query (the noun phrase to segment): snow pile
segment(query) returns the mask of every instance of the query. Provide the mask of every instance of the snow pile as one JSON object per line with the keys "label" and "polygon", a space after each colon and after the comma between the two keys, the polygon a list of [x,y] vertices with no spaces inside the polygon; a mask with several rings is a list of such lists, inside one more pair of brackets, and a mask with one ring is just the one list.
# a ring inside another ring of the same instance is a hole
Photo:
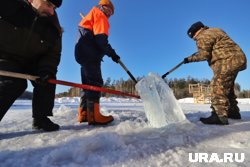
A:
{"label": "snow pile", "polygon": [[80,101],[80,97],[62,97],[60,98],[56,98],[55,101],[55,105],[67,104],[68,105],[78,105]]}
{"label": "snow pile", "polygon": [[[14,109],[10,109],[6,115],[0,123],[0,167],[24,167],[28,166],[43,167],[80,167],[84,166],[93,167],[143,167],[147,166],[156,167],[184,167],[188,166],[203,167],[222,167],[226,166],[233,167],[239,166],[246,167],[250,166],[250,104],[241,104],[239,99],[239,106],[241,111],[242,119],[238,120],[229,119],[229,125],[225,126],[213,125],[205,125],[200,122],[198,118],[210,115],[210,104],[203,104],[181,103],[180,105],[186,117],[192,124],[183,122],[177,124],[173,124],[159,128],[152,128],[148,123],[142,103],[139,101],[136,102],[131,99],[112,98],[112,101],[107,98],[101,102],[101,110],[114,117],[114,122],[106,126],[90,126],[85,123],[80,124],[76,121],[77,115],[77,106],[61,104],[59,107],[54,109],[54,116],[50,119],[60,125],[61,129],[56,132],[33,131],[31,127],[32,123],[32,108],[22,109],[22,105]],[[208,154],[208,161],[211,154],[215,153],[221,156],[226,153],[244,153],[245,157],[243,162],[239,163],[232,157],[232,161],[218,163],[214,161],[210,163],[204,161],[200,162],[189,162],[189,154],[204,153]]]}
{"label": "snow pile", "polygon": [[164,81],[161,77],[153,73],[148,73],[150,74],[146,77],[142,79],[136,84],[136,88],[140,96],[143,100],[146,115],[149,121],[150,125],[157,128],[165,126],[173,123],[177,123],[186,120],[185,116],[172,91],[169,87]]}
{"label": "snow pile", "polygon": [[[111,97],[109,98],[103,97],[101,97],[100,102],[103,103],[112,103],[112,102],[117,104],[118,103],[125,103],[130,104],[135,103],[142,103],[142,101],[141,99],[129,98]],[[56,98],[55,100],[55,104],[58,105],[65,104],[70,105],[78,105],[80,100],[80,97],[63,97],[59,98]],[[14,104],[12,105],[17,106],[33,105],[31,100],[16,100]],[[188,97],[188,98],[179,99],[178,102],[181,103],[194,103],[194,99],[192,97]],[[250,98],[238,98],[237,100],[239,104],[250,104]]]}
{"label": "snow pile", "polygon": [[250,98],[240,98],[236,100],[239,102],[237,103],[244,104],[250,104]]}
{"label": "snow pile", "polygon": [[187,98],[179,99],[178,102],[181,103],[194,103],[194,98],[193,98],[189,97],[191,98]]}

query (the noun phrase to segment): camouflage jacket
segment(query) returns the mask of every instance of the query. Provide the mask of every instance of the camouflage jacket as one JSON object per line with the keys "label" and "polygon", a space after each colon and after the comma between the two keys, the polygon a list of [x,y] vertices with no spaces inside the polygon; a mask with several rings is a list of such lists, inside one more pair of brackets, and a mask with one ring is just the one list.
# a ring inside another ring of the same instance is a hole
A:
{"label": "camouflage jacket", "polygon": [[244,53],[238,45],[222,30],[218,28],[203,28],[199,34],[197,36],[195,40],[198,48],[198,52],[195,53],[189,57],[188,56],[188,61],[190,62],[207,61],[209,65],[213,70],[214,72],[218,72],[225,71],[223,72],[232,71],[240,71],[246,69],[246,64],[247,62],[246,57]]}

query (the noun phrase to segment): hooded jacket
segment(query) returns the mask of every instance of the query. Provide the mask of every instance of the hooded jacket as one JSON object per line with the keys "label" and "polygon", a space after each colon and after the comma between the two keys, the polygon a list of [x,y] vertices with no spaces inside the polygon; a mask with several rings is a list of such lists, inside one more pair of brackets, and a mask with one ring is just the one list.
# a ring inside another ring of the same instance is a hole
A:
{"label": "hooded jacket", "polygon": [[48,72],[55,75],[57,71],[57,67],[60,61],[61,53],[61,44],[62,40],[61,35],[61,28],[56,14],[56,12],[54,16],[46,17],[40,17],[37,13],[33,8],[30,3],[25,0],[1,0],[0,3],[0,60],[4,60],[11,61],[19,65],[24,69],[28,71],[28,70],[36,68],[36,72],[38,73]]}

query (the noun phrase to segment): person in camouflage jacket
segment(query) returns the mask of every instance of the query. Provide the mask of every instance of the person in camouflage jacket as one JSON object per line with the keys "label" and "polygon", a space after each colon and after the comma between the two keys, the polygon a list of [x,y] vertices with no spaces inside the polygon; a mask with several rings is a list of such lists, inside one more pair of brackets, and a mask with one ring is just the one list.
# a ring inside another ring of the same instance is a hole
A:
{"label": "person in camouflage jacket", "polygon": [[228,125],[228,118],[237,119],[242,119],[237,105],[236,96],[234,92],[234,83],[239,71],[246,69],[247,63],[246,57],[244,53],[240,47],[221,29],[217,28],[211,28],[206,26],[201,22],[195,22],[189,29],[187,33],[189,37],[195,40],[198,48],[197,52],[188,57],[184,58],[184,63],[196,62],[203,61],[207,61],[209,65],[213,71],[214,75],[212,79],[210,84],[211,88],[211,105],[212,113],[210,117],[206,118],[200,118],[200,121],[205,124],[215,124]]}
{"label": "person in camouflage jacket", "polygon": [[[47,131],[59,130],[59,126],[51,121],[48,117],[53,115],[52,111],[54,106],[55,91],[56,87],[52,84],[47,84],[48,79],[56,77],[57,67],[59,65],[61,54],[61,41],[62,43],[61,28],[55,10],[56,8],[61,6],[62,0],[0,0],[0,7],[0,70],[29,74],[34,75],[38,75],[39,77],[35,82],[31,82],[34,88],[33,93],[32,106],[33,126],[34,129],[41,129]],[[27,80],[1,76],[0,77],[0,122],[1,120],[17,98],[24,92],[27,87]]]}

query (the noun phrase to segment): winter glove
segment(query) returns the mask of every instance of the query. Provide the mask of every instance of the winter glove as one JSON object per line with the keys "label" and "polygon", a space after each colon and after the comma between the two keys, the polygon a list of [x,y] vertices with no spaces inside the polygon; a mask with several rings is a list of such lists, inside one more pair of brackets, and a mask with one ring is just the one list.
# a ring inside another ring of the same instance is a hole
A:
{"label": "winter glove", "polygon": [[50,73],[48,73],[44,72],[46,73],[42,73],[38,76],[40,77],[36,79],[35,82],[40,85],[42,86],[46,86],[48,84],[48,80],[54,78]]}
{"label": "winter glove", "polygon": [[189,61],[187,57],[185,58],[184,58],[183,62],[184,60],[184,64],[190,63],[189,62]]}
{"label": "winter glove", "polygon": [[119,59],[120,61],[120,56],[116,55],[118,54],[115,54],[111,55],[112,60],[117,63],[118,63]]}

